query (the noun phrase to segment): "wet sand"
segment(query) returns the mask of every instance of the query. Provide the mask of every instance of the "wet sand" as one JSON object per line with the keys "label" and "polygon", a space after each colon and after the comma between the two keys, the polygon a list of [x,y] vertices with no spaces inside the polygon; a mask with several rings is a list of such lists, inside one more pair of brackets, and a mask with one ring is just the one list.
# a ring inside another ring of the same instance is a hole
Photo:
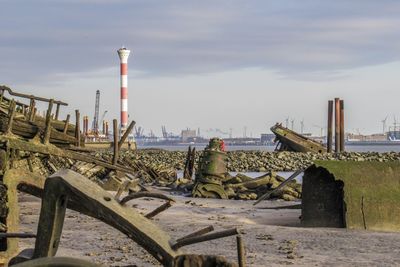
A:
{"label": "wet sand", "polygon": [[[343,229],[313,228],[301,228],[299,219],[300,209],[288,209],[278,210],[261,208],[283,205],[296,204],[292,202],[276,201],[265,201],[255,208],[251,201],[196,199],[179,196],[172,196],[177,201],[170,209],[158,215],[155,220],[160,227],[170,234],[173,239],[181,237],[209,225],[213,225],[216,231],[237,227],[243,229],[243,237],[246,245],[248,266],[400,266],[400,233],[390,233],[359,231]],[[67,211],[60,247],[57,255],[83,258],[110,266],[160,266],[151,256],[129,239],[119,232],[99,221],[72,211]],[[236,241],[234,237],[226,238],[185,247],[186,252],[200,254],[216,254],[225,256],[232,261],[236,261]],[[21,231],[36,232],[37,223],[40,206],[40,200],[31,196],[23,195],[20,202],[21,210]],[[164,202],[157,200],[140,199],[128,203],[137,205],[137,209],[145,214]],[[34,240],[20,240],[21,248],[34,247]]]}

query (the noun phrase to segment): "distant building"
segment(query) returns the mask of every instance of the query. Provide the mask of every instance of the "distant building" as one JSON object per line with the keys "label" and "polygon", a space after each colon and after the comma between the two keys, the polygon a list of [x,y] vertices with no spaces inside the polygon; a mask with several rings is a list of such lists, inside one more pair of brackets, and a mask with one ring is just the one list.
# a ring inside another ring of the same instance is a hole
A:
{"label": "distant building", "polygon": [[195,139],[197,137],[196,132],[196,130],[182,130],[181,134],[181,138],[182,142],[187,142],[187,141]]}
{"label": "distant building", "polygon": [[275,138],[275,134],[261,134],[261,136],[260,140],[261,144],[265,145],[272,144],[274,142]]}
{"label": "distant building", "polygon": [[[346,137],[347,137],[346,140],[349,141],[366,141],[373,142],[380,141],[384,141],[388,140],[388,135],[384,134],[373,134],[369,135],[355,134],[348,133]],[[395,134],[394,137],[396,137]],[[389,135],[390,137],[390,132]]]}

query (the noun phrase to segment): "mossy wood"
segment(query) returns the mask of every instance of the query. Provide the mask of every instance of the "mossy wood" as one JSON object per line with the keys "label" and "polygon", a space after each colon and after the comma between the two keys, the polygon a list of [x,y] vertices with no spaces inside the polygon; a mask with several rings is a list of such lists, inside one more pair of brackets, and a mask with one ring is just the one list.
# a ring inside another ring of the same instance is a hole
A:
{"label": "mossy wood", "polygon": [[278,150],[283,151],[308,152],[322,153],[327,152],[327,148],[320,143],[313,140],[284,127],[280,124],[276,124],[270,129],[276,136],[276,140],[279,141]]}

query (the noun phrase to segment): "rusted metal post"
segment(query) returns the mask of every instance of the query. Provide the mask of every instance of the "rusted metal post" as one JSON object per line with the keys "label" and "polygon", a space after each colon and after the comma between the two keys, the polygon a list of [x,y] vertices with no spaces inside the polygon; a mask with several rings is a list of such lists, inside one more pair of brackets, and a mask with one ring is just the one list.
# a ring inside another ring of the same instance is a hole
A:
{"label": "rusted metal post", "polygon": [[8,113],[9,117],[8,126],[7,124],[6,134],[11,134],[12,132],[12,127],[15,115],[15,110],[16,104],[14,100],[12,100],[10,104]]}
{"label": "rusted metal post", "polygon": [[48,144],[49,142],[51,130],[51,125],[52,117],[51,115],[54,101],[52,98],[49,102],[49,104],[46,116],[45,130],[43,138],[43,142],[44,144]]}
{"label": "rusted metal post", "polygon": [[113,158],[113,165],[116,165],[118,160],[119,155],[119,151],[118,147],[119,147],[118,143],[119,139],[118,127],[118,123],[116,119],[114,119],[113,122],[113,126],[114,140],[113,147],[114,151]]}
{"label": "rusted metal post", "polygon": [[179,242],[185,239],[194,237],[203,235],[208,233],[214,231],[214,227],[211,225],[207,227],[194,232],[190,234],[176,240],[176,242]]}
{"label": "rusted metal post", "polygon": [[58,103],[56,107],[55,121],[56,119],[57,121],[59,117],[60,107],[60,103]]}
{"label": "rusted metal post", "polygon": [[222,238],[239,234],[238,230],[236,228],[223,231],[213,233],[184,239],[179,242],[177,242],[171,246],[173,248],[172,249],[176,250],[184,246],[190,245],[202,242],[204,242],[216,239]]}
{"label": "rusted metal post", "polygon": [[340,151],[340,100],[339,98],[335,98],[335,153],[339,153]]}
{"label": "rusted metal post", "polygon": [[342,100],[340,100],[340,152],[344,152],[345,150],[345,137],[344,120],[344,101]]}
{"label": "rusted metal post", "polygon": [[241,235],[239,235],[236,237],[237,243],[237,247],[238,259],[238,263],[239,267],[246,267],[245,249],[244,243]]}
{"label": "rusted metal post", "polygon": [[333,134],[332,130],[333,116],[333,102],[334,101],[330,100],[328,102],[328,119],[327,136],[327,152],[330,153],[332,152],[332,140]]}
{"label": "rusted metal post", "polygon": [[118,150],[120,150],[123,144],[129,135],[133,128],[136,122],[134,121],[132,121],[126,131],[125,131],[118,144]]}
{"label": "rusted metal post", "polygon": [[144,216],[149,219],[150,219],[154,217],[160,213],[166,210],[172,206],[171,202],[169,201],[165,203],[159,207],[149,213]]}
{"label": "rusted metal post", "polygon": [[64,127],[63,132],[63,133],[67,133],[68,128],[70,119],[70,115],[68,114],[66,118]]}
{"label": "rusted metal post", "polygon": [[75,132],[76,142],[76,146],[80,147],[81,142],[80,139],[81,139],[80,136],[80,114],[79,110],[75,110],[76,118]]}

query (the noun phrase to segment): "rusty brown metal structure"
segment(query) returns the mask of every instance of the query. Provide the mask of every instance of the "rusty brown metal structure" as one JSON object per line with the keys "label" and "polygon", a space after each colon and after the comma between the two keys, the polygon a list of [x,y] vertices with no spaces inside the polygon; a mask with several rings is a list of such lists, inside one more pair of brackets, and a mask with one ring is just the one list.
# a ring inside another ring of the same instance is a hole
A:
{"label": "rusty brown metal structure", "polygon": [[327,129],[327,152],[330,153],[332,152],[332,142],[333,134],[332,130],[333,116],[333,102],[334,101],[330,100],[328,102],[328,112]]}
{"label": "rusty brown metal structure", "polygon": [[340,151],[340,100],[339,98],[335,98],[335,136],[335,153],[339,153]]}
{"label": "rusty brown metal structure", "polygon": [[345,137],[344,120],[344,101],[342,100],[340,100],[340,152],[344,152],[345,150]]}

